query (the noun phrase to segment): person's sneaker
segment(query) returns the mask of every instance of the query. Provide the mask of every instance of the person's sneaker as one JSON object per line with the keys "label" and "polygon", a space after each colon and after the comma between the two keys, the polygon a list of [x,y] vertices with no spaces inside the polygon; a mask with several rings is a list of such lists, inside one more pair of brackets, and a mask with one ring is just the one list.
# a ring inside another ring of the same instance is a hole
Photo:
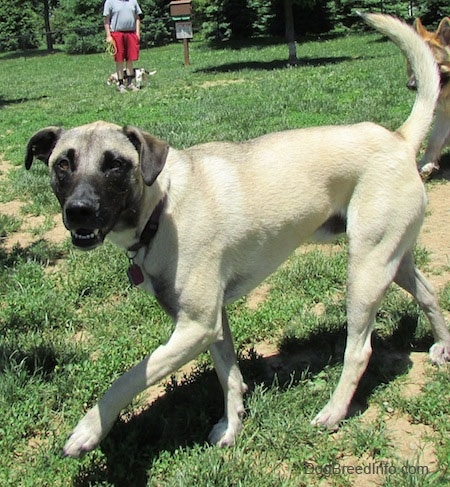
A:
{"label": "person's sneaker", "polygon": [[129,84],[131,85],[127,85],[127,89],[130,91],[139,91],[139,88],[133,84]]}
{"label": "person's sneaker", "polygon": [[118,86],[118,91],[121,93],[125,93],[126,91],[126,89],[124,85],[122,84]]}

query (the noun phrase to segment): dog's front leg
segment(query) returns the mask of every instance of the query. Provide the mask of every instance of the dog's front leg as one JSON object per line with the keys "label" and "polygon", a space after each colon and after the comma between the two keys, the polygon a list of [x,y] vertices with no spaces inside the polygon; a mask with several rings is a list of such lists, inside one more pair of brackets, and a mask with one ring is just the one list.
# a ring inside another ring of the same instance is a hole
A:
{"label": "dog's front leg", "polygon": [[247,391],[247,387],[243,380],[237,361],[225,308],[222,311],[222,339],[210,345],[210,350],[216,371],[224,393],[224,404],[225,410],[224,415],[220,421],[214,426],[209,436],[209,441],[221,447],[234,445],[236,437],[242,429],[242,418],[244,414],[243,398],[243,394]]}
{"label": "dog's front leg", "polygon": [[107,434],[113,425],[121,410],[128,405],[135,396],[151,385],[159,381],[196,357],[218,338],[214,325],[209,327],[187,319],[179,319],[174,332],[167,343],[159,347],[151,354],[115,381],[98,403],[81,420],[75,428],[65,445],[63,450],[64,456],[79,457],[85,453],[94,449]]}

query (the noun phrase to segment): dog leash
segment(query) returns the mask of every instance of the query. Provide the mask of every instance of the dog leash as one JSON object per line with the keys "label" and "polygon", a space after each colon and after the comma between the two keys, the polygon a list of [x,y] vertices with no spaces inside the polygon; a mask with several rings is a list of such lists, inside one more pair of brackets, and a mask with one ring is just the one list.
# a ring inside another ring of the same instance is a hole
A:
{"label": "dog leash", "polygon": [[117,53],[117,47],[115,42],[112,38],[112,40],[108,42],[107,43],[105,50],[106,54],[113,56]]}
{"label": "dog leash", "polygon": [[[158,231],[161,214],[167,199],[167,194],[165,194],[153,211],[142,232],[138,242],[127,249],[128,256],[130,263],[127,274],[131,284],[138,285],[144,282],[144,275],[140,266],[133,261],[139,249],[148,246]],[[131,251],[135,253],[133,256],[130,255]]]}

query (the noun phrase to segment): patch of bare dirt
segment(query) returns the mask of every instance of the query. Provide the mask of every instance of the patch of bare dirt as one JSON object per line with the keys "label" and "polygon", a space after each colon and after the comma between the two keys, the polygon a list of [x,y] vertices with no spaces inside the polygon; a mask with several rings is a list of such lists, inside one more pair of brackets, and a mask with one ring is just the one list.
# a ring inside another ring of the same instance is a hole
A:
{"label": "patch of bare dirt", "polygon": [[219,80],[207,81],[200,85],[203,88],[211,88],[211,87],[227,85],[231,84],[242,83],[246,81],[242,79],[229,80],[231,79],[221,79],[223,80]]}
{"label": "patch of bare dirt", "polygon": [[449,282],[450,274],[450,212],[449,208],[450,194],[450,183],[447,182],[430,188],[428,192],[428,211],[418,240],[419,244],[426,248],[430,255],[431,266],[433,271],[429,279],[438,291]]}
{"label": "patch of bare dirt", "polygon": [[[43,226],[48,224],[43,216],[35,216],[25,215],[22,211],[24,203],[14,200],[13,201],[2,203],[0,209],[1,214],[17,218],[21,223],[20,229],[4,239],[2,243],[7,251],[11,250],[16,245],[20,245],[23,249],[31,245],[40,238],[56,244],[63,242],[67,237],[67,231],[63,226],[60,214],[55,215],[52,219],[52,224],[50,229],[44,232],[39,231]],[[0,181],[6,177],[10,171],[18,170],[19,169],[0,157]]]}
{"label": "patch of bare dirt", "polygon": [[420,394],[423,388],[428,381],[427,374],[433,367],[429,360],[428,353],[420,352],[412,352],[409,357],[412,364],[402,388],[402,396],[406,398],[411,398]]}
{"label": "patch of bare dirt", "polygon": [[249,309],[254,310],[258,308],[267,298],[270,291],[270,285],[267,283],[263,283],[252,291],[247,297],[246,303]]}
{"label": "patch of bare dirt", "polygon": [[[2,204],[0,212],[6,215],[15,217],[23,220],[19,231],[15,232],[4,240],[4,245],[6,250],[10,250],[16,245],[23,247],[27,247],[34,243],[39,238],[35,235],[40,235],[39,229],[46,224],[44,216],[37,216],[23,215],[22,210],[23,203],[16,201],[13,201]],[[67,238],[67,231],[64,227],[61,220],[61,216],[58,214],[52,217],[52,228],[44,232],[40,238],[56,244],[60,243]]]}
{"label": "patch of bare dirt", "polygon": [[[410,465],[412,469],[424,468],[429,473],[438,470],[438,460],[432,439],[435,435],[433,429],[428,425],[414,423],[408,416],[396,411],[387,404],[383,411],[377,405],[371,406],[364,412],[360,419],[363,426],[381,422],[384,427],[384,435],[388,442],[391,455],[387,458],[374,458],[367,454],[358,457],[344,452],[339,460],[339,468],[342,470],[351,468],[353,473],[359,468],[361,473],[351,475],[351,485],[359,487],[374,487],[383,485],[390,466],[391,471],[399,472],[402,467]],[[412,365],[401,387],[400,396],[411,398],[421,393],[423,387],[427,382],[427,371],[433,366],[429,363],[427,354],[412,352],[409,357]],[[343,434],[340,430],[335,436],[337,442],[342,442]]]}

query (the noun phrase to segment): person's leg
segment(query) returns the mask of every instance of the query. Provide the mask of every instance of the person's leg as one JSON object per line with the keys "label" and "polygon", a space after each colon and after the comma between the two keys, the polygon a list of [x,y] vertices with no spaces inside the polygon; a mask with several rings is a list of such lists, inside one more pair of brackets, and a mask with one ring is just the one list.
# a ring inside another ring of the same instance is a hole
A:
{"label": "person's leg", "polygon": [[116,70],[119,82],[119,84],[123,84],[124,80],[124,61],[119,61],[121,62],[116,62]]}
{"label": "person's leg", "polygon": [[127,83],[127,87],[130,88],[133,86],[132,83],[133,77],[134,79],[134,74],[133,61],[127,59],[126,64],[126,73]]}
{"label": "person's leg", "polygon": [[134,69],[133,62],[139,60],[139,40],[138,36],[134,33],[127,33],[126,38],[126,43],[125,47],[126,53],[126,66],[127,84],[127,88],[133,90],[139,90],[132,82],[134,75]]}
{"label": "person's leg", "polygon": [[114,57],[115,62],[116,66],[116,71],[118,79],[118,88],[119,92],[125,92],[124,79],[124,71],[125,51],[125,47],[123,38],[123,34],[119,32],[113,32],[111,34],[115,43],[116,51]]}

